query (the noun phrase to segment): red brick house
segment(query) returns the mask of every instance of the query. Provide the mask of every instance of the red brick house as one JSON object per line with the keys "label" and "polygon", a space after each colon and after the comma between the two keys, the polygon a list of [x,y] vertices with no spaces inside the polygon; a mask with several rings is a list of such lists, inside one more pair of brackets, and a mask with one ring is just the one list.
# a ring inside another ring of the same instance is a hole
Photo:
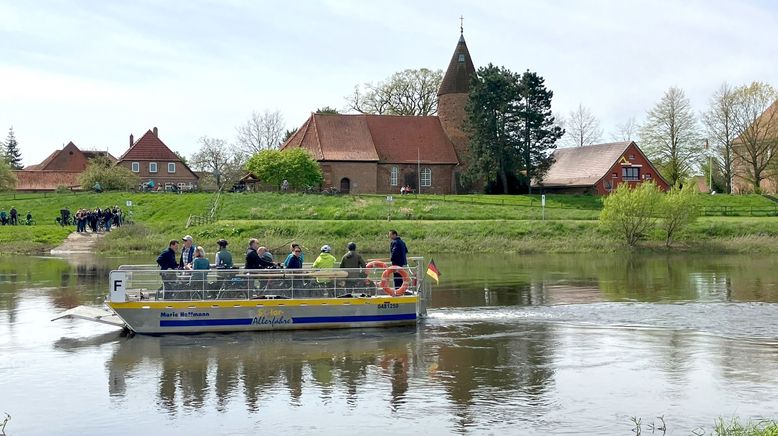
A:
{"label": "red brick house", "polygon": [[174,186],[181,190],[191,190],[197,187],[199,177],[170,149],[158,138],[158,130],[155,126],[153,130],[149,130],[135,142],[133,135],[129,137],[130,147],[118,160],[117,164],[127,168],[137,175],[143,183],[153,182],[156,190],[169,190]]}
{"label": "red brick house", "polygon": [[459,177],[468,141],[463,129],[470,79],[476,72],[463,36],[461,35],[438,92],[438,116],[422,116],[314,114],[282,145],[282,150],[298,147],[307,149],[319,163],[324,174],[324,187],[334,187],[345,193],[399,193],[402,186],[409,186],[417,192],[444,194],[456,193],[460,190]]}
{"label": "red brick house", "polygon": [[628,141],[558,149],[553,154],[555,161],[541,182],[533,181],[533,188],[537,188],[546,193],[587,194],[607,195],[620,184],[627,183],[633,186],[646,181],[653,181],[663,191],[668,191],[669,185],[639,148],[635,142]]}
{"label": "red brick house", "polygon": [[73,190],[80,190],[79,177],[86,168],[90,160],[98,156],[104,156],[114,163],[117,159],[106,151],[82,151],[71,141],[66,146],[51,153],[45,160],[38,164],[28,166],[19,171],[15,171],[17,179],[16,190],[26,192],[38,192],[53,191],[60,187],[64,187]]}

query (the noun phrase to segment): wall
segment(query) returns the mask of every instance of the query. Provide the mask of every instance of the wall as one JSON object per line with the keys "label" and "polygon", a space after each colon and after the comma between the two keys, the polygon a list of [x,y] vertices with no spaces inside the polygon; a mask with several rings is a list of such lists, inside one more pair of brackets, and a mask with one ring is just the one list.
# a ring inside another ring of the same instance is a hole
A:
{"label": "wall", "polygon": [[[404,184],[408,184],[418,193],[418,168],[417,164],[380,164],[378,167],[377,193],[396,194],[400,194],[400,189]],[[432,187],[421,187],[421,193],[440,194],[452,194],[454,171],[455,166],[448,164],[428,165],[422,164],[421,169],[430,168],[432,172]],[[398,186],[391,186],[391,168],[394,166],[398,167]]]}
{"label": "wall", "polygon": [[[669,188],[668,184],[659,175],[650,164],[649,160],[645,156],[633,143],[625,151],[622,156],[596,184],[595,187],[598,195],[606,195],[610,192],[605,187],[605,181],[610,181],[612,185],[612,189],[616,189],[617,186],[623,183],[627,183],[633,187],[642,182],[650,180],[654,182],[663,191],[667,191]],[[624,181],[622,175],[622,167],[639,166],[639,181]],[[622,158],[625,158],[629,165],[622,165]],[[612,177],[615,173],[616,177]],[[649,176],[648,180],[645,176]]]}
{"label": "wall", "polygon": [[324,177],[323,187],[326,188],[334,187],[340,190],[342,178],[348,178],[350,181],[350,193],[358,194],[361,193],[376,193],[376,178],[377,164],[374,162],[353,162],[331,161],[319,161]]}
{"label": "wall", "polygon": [[[153,161],[143,160],[138,160],[140,167],[140,171],[135,174],[139,177],[141,182],[146,182],[152,179],[157,186],[163,189],[166,183],[171,183],[176,184],[181,183],[190,184],[197,186],[198,179],[196,175],[192,173],[189,169],[180,162],[176,162],[176,173],[168,173],[168,165],[169,161],[157,161],[157,173],[149,173],[149,163]],[[132,170],[132,161],[121,161],[116,164]]]}

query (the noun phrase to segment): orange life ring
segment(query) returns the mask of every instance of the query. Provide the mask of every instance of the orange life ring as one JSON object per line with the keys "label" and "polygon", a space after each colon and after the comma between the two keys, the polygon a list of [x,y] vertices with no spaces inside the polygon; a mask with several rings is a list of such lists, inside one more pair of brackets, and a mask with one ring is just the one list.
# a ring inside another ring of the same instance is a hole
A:
{"label": "orange life ring", "polygon": [[[386,294],[390,296],[399,296],[404,295],[410,284],[410,277],[407,271],[403,268],[399,266],[394,265],[387,268],[382,275],[381,286]],[[402,284],[396,291],[393,286],[394,284],[393,277],[394,273],[399,274],[403,280]]]}
{"label": "orange life ring", "polygon": [[387,264],[379,260],[375,260],[367,263],[365,267],[368,273],[374,268],[379,268],[383,269],[387,268]]}

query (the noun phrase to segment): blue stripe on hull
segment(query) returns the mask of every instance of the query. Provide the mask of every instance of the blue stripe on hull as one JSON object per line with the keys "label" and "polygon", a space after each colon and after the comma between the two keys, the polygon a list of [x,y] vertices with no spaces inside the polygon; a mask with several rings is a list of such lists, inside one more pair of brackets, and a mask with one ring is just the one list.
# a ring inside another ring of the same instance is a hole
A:
{"label": "blue stripe on hull", "polygon": [[[407,314],[373,315],[359,316],[335,316],[313,317],[296,317],[292,318],[294,324],[338,323],[368,322],[387,321],[416,320],[416,313],[409,313]],[[185,327],[208,326],[222,326],[245,325],[252,325],[253,318],[239,318],[237,319],[214,319],[192,320],[160,320],[160,327]]]}

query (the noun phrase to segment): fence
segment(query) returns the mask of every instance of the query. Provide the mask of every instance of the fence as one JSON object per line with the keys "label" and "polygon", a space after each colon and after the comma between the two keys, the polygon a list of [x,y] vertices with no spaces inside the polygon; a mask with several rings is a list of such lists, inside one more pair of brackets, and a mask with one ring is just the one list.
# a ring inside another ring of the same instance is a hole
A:
{"label": "fence", "polygon": [[185,227],[188,228],[194,226],[213,223],[217,220],[217,214],[222,192],[220,189],[215,195],[213,201],[209,210],[205,215],[190,215],[187,220]]}

